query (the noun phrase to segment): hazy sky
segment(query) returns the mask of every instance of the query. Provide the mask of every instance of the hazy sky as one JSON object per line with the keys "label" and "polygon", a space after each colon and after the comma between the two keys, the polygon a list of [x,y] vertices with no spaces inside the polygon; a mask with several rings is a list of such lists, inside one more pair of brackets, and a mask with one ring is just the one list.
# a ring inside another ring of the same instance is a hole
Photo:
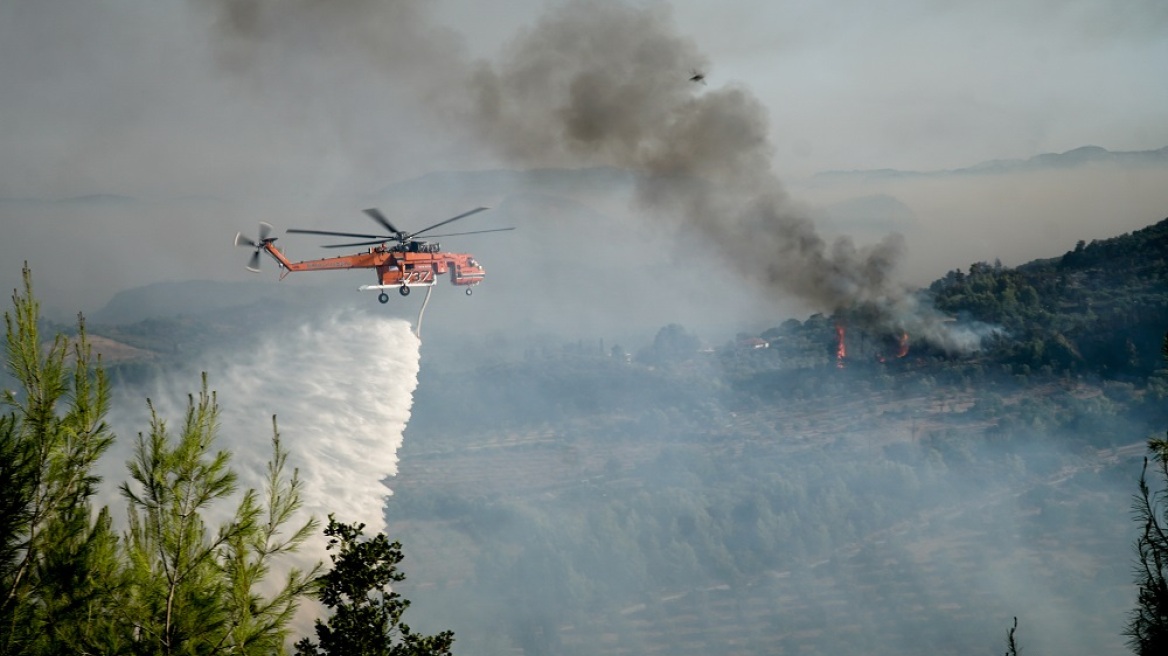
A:
{"label": "hazy sky", "polygon": [[[671,4],[678,34],[691,38],[707,59],[708,88],[742,84],[768,109],[780,172],[883,167],[910,169],[953,168],[999,157],[1023,157],[1093,144],[1120,151],[1168,146],[1168,4],[1160,1],[1050,0],[939,2],[922,0],[809,2],[729,0],[719,3],[678,0]],[[284,79],[235,78],[215,51],[224,38],[213,29],[218,17],[197,2],[127,0],[38,2],[3,0],[0,8],[0,197],[55,197],[94,193],[152,195],[280,192],[292,180],[302,193],[330,193],[352,184],[351,159],[366,165],[381,150],[384,174],[407,176],[426,172],[429,162],[397,156],[412,151],[409,124],[393,116],[396,130],[385,125],[394,92],[391,82],[369,76],[366,61],[304,57],[277,66]],[[426,38],[430,46],[471,57],[493,58],[550,3],[538,0],[492,3],[446,0],[436,3],[431,24],[447,28]],[[678,62],[662,76],[684,74],[698,63]],[[440,154],[444,165],[458,159],[449,151]],[[337,122],[314,120],[330,112]]]}
{"label": "hazy sky", "polygon": [[[990,0],[982,2],[943,0],[728,1],[717,3],[681,0],[672,3],[679,31],[692,37],[709,57],[709,84],[739,83],[749,87],[770,110],[779,166],[798,173],[817,170],[885,167],[918,170],[954,168],[993,158],[1021,158],[1093,144],[1116,150],[1139,150],[1168,146],[1168,75],[1168,4],[1154,0],[1117,3],[1104,0]],[[527,18],[522,11],[510,12],[505,24],[486,6],[473,8],[474,22],[460,28],[474,52],[489,53],[507,33]],[[447,2],[443,13],[453,24],[464,9]],[[544,3],[532,0],[519,3],[535,14]]]}
{"label": "hazy sky", "polygon": [[[471,124],[455,120],[468,73],[514,56],[516,44],[563,1],[515,0],[506,3],[351,0],[0,0],[0,254],[6,264],[0,278],[8,286],[18,273],[18,258],[29,258],[51,289],[72,291],[61,303],[91,311],[118,289],[159,279],[220,278],[234,253],[220,245],[263,218],[286,227],[329,212],[354,209],[383,186],[435,170],[513,166],[539,157],[506,160]],[[696,97],[740,93],[747,108],[761,106],[775,175],[789,181],[820,170],[888,167],[919,170],[955,168],[994,158],[1021,158],[1093,144],[1113,150],[1146,150],[1168,146],[1168,4],[1158,0],[1118,3],[1093,0],[813,2],[708,2],[640,3],[655,9],[675,55],[639,62],[635,83]],[[12,199],[62,199],[92,194],[126,195],[139,200],[134,207],[29,206]],[[707,85],[677,85],[696,68],[708,74]],[[1141,210],[1127,222],[1143,225],[1163,216]],[[191,199],[215,198],[222,206],[191,205]],[[580,2],[577,7],[610,7],[614,2]],[[436,220],[456,209],[436,208]]]}

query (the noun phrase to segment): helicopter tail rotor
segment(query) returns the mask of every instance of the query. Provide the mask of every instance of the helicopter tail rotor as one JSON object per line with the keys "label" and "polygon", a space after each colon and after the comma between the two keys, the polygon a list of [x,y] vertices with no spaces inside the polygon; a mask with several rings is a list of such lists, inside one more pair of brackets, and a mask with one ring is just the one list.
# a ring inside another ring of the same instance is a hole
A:
{"label": "helicopter tail rotor", "polygon": [[248,270],[256,273],[260,272],[261,253],[267,244],[275,241],[276,238],[270,236],[273,230],[273,226],[265,222],[260,222],[259,227],[259,240],[253,240],[238,231],[234,241],[235,247],[243,247],[252,248],[253,251],[246,266]]}

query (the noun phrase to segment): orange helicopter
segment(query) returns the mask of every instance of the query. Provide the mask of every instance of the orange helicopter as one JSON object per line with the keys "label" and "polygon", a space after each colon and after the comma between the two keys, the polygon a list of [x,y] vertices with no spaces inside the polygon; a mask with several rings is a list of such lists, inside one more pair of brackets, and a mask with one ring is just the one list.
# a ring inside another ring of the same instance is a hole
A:
{"label": "orange helicopter", "polygon": [[[235,246],[254,248],[246,269],[258,273],[262,251],[266,252],[277,261],[282,270],[280,280],[290,272],[370,268],[376,270],[378,284],[359,286],[358,291],[379,291],[378,300],[384,304],[390,300],[386,290],[397,288],[401,296],[409,296],[412,287],[433,287],[439,275],[450,273],[452,285],[465,287],[467,296],[472,295],[472,288],[485,278],[485,270],[470,254],[441,251],[439,244],[414,239],[429,231],[488,209],[480,207],[411,233],[400,231],[376,208],[365,209],[364,213],[388,230],[389,234],[382,235],[289,228],[290,233],[362,238],[368,241],[326,245],[325,248],[339,248],[369,245],[370,249],[364,253],[296,262],[291,261],[274,244],[277,238],[270,236],[273,229],[270,224],[261,221],[258,240],[253,240],[237,232]],[[428,236],[434,238],[515,230],[509,227]]]}

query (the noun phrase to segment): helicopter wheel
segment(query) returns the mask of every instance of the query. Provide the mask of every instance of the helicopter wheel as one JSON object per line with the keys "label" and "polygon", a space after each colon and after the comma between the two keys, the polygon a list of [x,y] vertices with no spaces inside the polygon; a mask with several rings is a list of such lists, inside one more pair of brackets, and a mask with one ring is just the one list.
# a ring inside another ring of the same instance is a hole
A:
{"label": "helicopter wheel", "polygon": [[469,287],[468,287],[465,292],[465,293],[467,296],[471,296],[473,293],[473,289]]}
{"label": "helicopter wheel", "polygon": [[379,294],[378,299],[380,303],[384,304],[388,302],[389,298],[389,296],[385,293],[383,292]]}
{"label": "helicopter wheel", "polygon": [[407,285],[403,285],[399,288],[399,292],[403,297],[409,295],[411,291],[409,287]]}

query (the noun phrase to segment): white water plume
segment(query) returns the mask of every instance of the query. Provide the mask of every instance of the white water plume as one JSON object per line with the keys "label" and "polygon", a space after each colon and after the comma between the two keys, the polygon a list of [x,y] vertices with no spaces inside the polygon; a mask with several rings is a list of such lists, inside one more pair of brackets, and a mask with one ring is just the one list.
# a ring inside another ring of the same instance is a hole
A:
{"label": "white water plume", "polygon": [[[301,521],[310,513],[323,523],[330,512],[341,522],[364,522],[367,536],[384,530],[384,500],[391,492],[382,481],[397,472],[397,455],[410,414],[419,368],[419,341],[405,321],[349,311],[300,325],[267,329],[249,352],[210,354],[198,367],[207,372],[209,389],[216,392],[221,414],[219,435],[214,448],[232,452],[231,466],[239,475],[239,490],[253,488],[262,492],[271,451],[272,415],[277,415],[282,444],[303,483]],[[137,433],[149,431],[145,397],[118,401],[111,420],[120,439],[105,470],[106,503],[121,506],[113,497],[116,484],[126,478],[124,463],[131,455]],[[165,377],[149,395],[174,440],[181,428],[189,394],[198,392],[200,382],[197,370]],[[204,515],[213,524],[227,519],[235,504],[224,503]],[[302,554],[306,561],[324,557],[323,539],[311,541]]]}

